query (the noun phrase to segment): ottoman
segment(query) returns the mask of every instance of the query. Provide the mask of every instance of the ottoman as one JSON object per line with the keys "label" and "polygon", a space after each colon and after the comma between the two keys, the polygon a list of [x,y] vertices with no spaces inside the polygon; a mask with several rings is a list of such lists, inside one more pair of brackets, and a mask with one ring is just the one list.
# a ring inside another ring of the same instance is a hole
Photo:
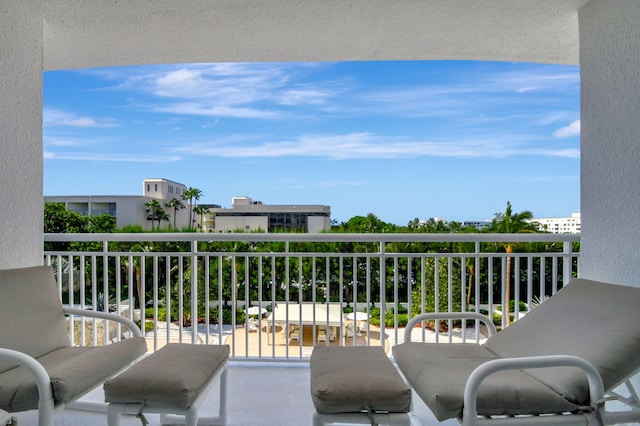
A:
{"label": "ottoman", "polygon": [[[229,353],[229,345],[169,344],[143,359],[116,377],[104,382],[105,400],[108,404],[108,426],[118,426],[121,413],[142,416],[146,413],[160,413],[162,424],[173,424],[177,422],[188,426],[205,425],[224,425],[226,421],[226,376]],[[220,401],[219,416],[214,418],[198,418],[198,408],[206,391],[219,375],[219,395]],[[175,417],[184,415],[184,419]]]}
{"label": "ottoman", "polygon": [[410,425],[410,416],[412,392],[381,347],[345,347],[315,346],[310,361],[310,383],[312,399],[316,410],[313,421],[315,426],[337,423],[370,424]]}

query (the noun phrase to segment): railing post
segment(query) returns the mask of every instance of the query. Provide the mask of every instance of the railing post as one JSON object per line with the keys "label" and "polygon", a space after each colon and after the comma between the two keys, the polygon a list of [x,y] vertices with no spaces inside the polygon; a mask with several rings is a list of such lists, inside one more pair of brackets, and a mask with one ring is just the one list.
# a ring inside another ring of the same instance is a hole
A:
{"label": "railing post", "polygon": [[379,242],[380,246],[379,250],[380,256],[380,269],[379,273],[380,279],[379,285],[380,297],[380,327],[381,345],[384,347],[385,344],[383,339],[386,334],[385,330],[386,326],[385,322],[386,316],[386,248],[384,240]]}
{"label": "railing post", "polygon": [[564,241],[563,244],[563,284],[562,282],[563,288],[572,278],[572,242],[568,241]]}
{"label": "railing post", "polygon": [[192,344],[197,343],[198,325],[198,274],[197,261],[198,241],[194,238],[191,242],[191,330]]}

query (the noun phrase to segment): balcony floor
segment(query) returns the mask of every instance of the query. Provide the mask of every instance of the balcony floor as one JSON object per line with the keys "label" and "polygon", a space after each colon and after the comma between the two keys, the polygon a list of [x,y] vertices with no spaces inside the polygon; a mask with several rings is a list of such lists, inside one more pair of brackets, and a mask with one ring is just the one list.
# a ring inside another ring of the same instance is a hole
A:
{"label": "balcony floor", "polygon": [[[292,426],[311,425],[314,409],[309,390],[309,372],[308,363],[231,361],[228,376],[228,397],[227,424],[236,426],[255,425],[265,425]],[[55,424],[63,426],[90,426],[107,424],[105,413],[91,413],[67,408],[62,412],[57,413]],[[454,420],[439,424],[419,398],[414,397],[412,425],[442,425],[451,426],[459,424]],[[201,410],[204,415],[215,415],[218,404],[217,399],[217,386],[214,385]],[[20,425],[37,425],[37,417],[35,412],[15,413]],[[99,402],[103,401],[102,389],[98,388],[82,400]],[[142,423],[134,417],[122,417],[121,426],[138,426]],[[146,416],[151,426],[160,425],[158,416],[151,414]]]}

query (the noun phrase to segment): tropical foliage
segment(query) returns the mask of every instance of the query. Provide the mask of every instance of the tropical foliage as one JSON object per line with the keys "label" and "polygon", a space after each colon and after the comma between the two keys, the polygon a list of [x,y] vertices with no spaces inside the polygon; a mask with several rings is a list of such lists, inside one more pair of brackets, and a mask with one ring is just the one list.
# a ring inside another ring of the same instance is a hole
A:
{"label": "tropical foliage", "polygon": [[[389,311],[400,312],[410,306],[411,316],[423,312],[467,309],[478,300],[500,303],[503,274],[508,276],[509,288],[524,287],[528,275],[545,284],[538,298],[550,294],[554,269],[544,265],[548,260],[541,256],[529,265],[515,257],[504,266],[499,258],[488,256],[477,259],[470,255],[477,250],[473,242],[388,242],[384,248],[385,256],[381,256],[379,243],[359,242],[289,242],[286,257],[284,242],[198,242],[197,257],[192,254],[189,242],[153,242],[153,233],[142,233],[139,242],[109,243],[109,252],[129,254],[99,257],[90,266],[82,266],[79,260],[64,256],[59,259],[78,276],[70,299],[78,299],[80,275],[84,274],[87,287],[81,291],[90,300],[95,292],[118,300],[129,299],[135,307],[162,306],[170,319],[185,322],[207,319],[213,322],[242,321],[243,315],[232,308],[238,300],[263,302],[294,301],[339,302],[350,308],[357,306],[369,309],[373,321],[388,321]],[[404,226],[389,224],[371,214],[352,218],[347,223],[333,224],[332,233],[431,233],[480,232],[475,228],[433,219],[423,222],[415,220]],[[45,211],[45,232],[90,232],[107,226],[101,221],[68,212],[61,205],[47,205]],[[506,212],[497,215],[488,232],[534,232],[527,220],[528,212],[515,213],[508,202]],[[541,243],[511,244],[482,243],[481,252],[558,252],[563,248]],[[93,243],[72,243],[75,251],[103,251],[102,245]],[[207,300],[222,300],[222,310],[211,304],[211,311],[206,312]],[[380,308],[383,301],[386,308],[385,319],[381,318]],[[115,276],[120,276],[121,288],[115,288]],[[141,229],[130,227],[117,232],[137,231]],[[150,202],[148,207],[152,212],[157,206]],[[49,246],[47,250],[68,249]],[[191,306],[197,306],[197,312],[192,313]],[[392,321],[404,321],[396,315]],[[514,292],[523,296],[525,291]]]}
{"label": "tropical foliage", "polygon": [[199,200],[203,194],[201,190],[193,187],[189,187],[188,189],[184,191],[182,195],[182,199],[188,201],[189,209],[189,218],[188,227],[194,229],[195,227],[193,222],[194,218],[194,200]]}
{"label": "tropical foliage", "polygon": [[173,209],[174,213],[173,214],[173,228],[176,229],[176,220],[178,211],[187,208],[181,200],[176,198],[173,198],[167,202],[166,206]]}

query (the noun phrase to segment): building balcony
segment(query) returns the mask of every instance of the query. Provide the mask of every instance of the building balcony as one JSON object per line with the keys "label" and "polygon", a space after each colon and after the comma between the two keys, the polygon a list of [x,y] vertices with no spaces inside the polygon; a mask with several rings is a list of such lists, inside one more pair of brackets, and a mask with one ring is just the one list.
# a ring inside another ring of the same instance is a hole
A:
{"label": "building balcony", "polygon": [[[279,361],[305,360],[315,345],[379,345],[387,350],[401,338],[403,325],[417,313],[449,311],[491,313],[500,327],[505,327],[577,275],[579,255],[576,249],[580,235],[519,234],[217,234],[178,233],[172,234],[45,234],[45,263],[54,269],[62,303],[85,309],[114,311],[140,322],[151,353],[169,342],[187,342],[197,344],[230,344],[232,359]],[[89,324],[74,322],[73,344],[95,344],[122,337],[120,330],[98,321]],[[433,324],[440,329],[453,329],[454,324]],[[507,255],[504,249],[508,245],[516,247],[515,252]],[[526,245],[527,252],[516,252]]]}
{"label": "building balcony", "polygon": [[[198,344],[229,344],[231,351],[228,403],[228,424],[309,424],[314,410],[309,391],[309,357],[316,345],[344,346],[353,345],[382,346],[391,357],[391,346],[401,342],[407,318],[426,311],[471,311],[492,314],[498,327],[507,327],[578,274],[580,235],[517,234],[178,234],[46,234],[44,263],[54,268],[61,302],[78,308],[117,312],[140,323],[150,354],[170,342]],[[97,345],[128,337],[125,331],[103,321],[69,318],[72,344]],[[472,322],[458,324],[444,321],[415,331],[417,340],[480,342],[485,338],[482,329]],[[69,409],[59,416],[67,424],[95,424],[105,421],[105,415]],[[423,424],[438,423],[423,403],[417,398],[414,402],[414,417]],[[103,400],[101,388],[82,399],[92,407]],[[33,412],[18,414],[27,425],[36,418]],[[516,246],[516,253],[505,254],[506,245]],[[507,300],[518,300],[505,314]],[[212,394],[210,408],[215,411],[216,397]],[[150,416],[151,425],[160,420]],[[526,245],[528,252],[517,252]]]}

